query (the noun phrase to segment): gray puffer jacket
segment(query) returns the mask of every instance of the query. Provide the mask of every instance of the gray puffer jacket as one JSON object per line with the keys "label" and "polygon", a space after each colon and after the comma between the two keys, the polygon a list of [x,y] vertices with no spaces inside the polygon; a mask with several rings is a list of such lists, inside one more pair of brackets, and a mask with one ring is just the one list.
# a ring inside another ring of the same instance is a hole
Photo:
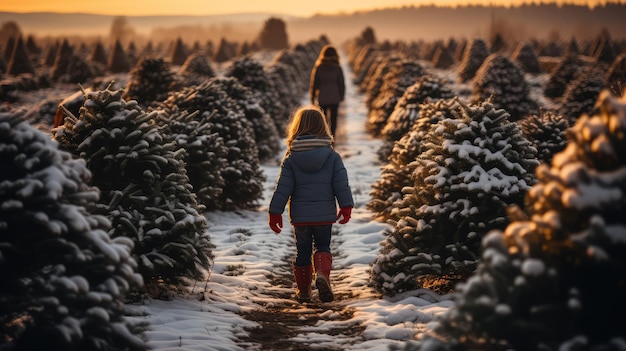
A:
{"label": "gray puffer jacket", "polygon": [[291,224],[306,223],[334,223],[337,219],[337,202],[340,207],[353,207],[354,203],[348,180],[348,176],[341,157],[330,145],[330,139],[316,138],[312,136],[302,136],[293,141],[291,151],[283,159],[276,187],[269,206],[269,213],[282,214],[288,201]]}

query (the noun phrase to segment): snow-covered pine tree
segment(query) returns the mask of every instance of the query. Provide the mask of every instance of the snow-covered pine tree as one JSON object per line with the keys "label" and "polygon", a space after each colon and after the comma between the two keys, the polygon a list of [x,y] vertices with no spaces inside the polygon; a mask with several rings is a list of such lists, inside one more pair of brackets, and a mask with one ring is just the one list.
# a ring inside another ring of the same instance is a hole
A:
{"label": "snow-covered pine tree", "polygon": [[281,50],[289,47],[288,38],[285,21],[279,18],[271,17],[265,21],[257,39],[260,47],[264,49],[275,50]]}
{"label": "snow-covered pine tree", "polygon": [[580,50],[577,42],[575,37],[571,37],[566,46],[565,54],[568,55],[578,55],[580,52]]}
{"label": "snow-covered pine tree", "polygon": [[553,112],[541,112],[538,114],[534,114],[526,117],[519,122],[521,128],[525,137],[531,142],[538,152],[537,157],[540,162],[550,162],[553,156],[564,149],[567,143],[566,136],[566,131],[570,126],[570,120]]}
{"label": "snow-covered pine tree", "polygon": [[430,131],[431,127],[444,118],[454,118],[453,111],[454,100],[441,99],[433,102],[426,102],[420,106],[420,110],[409,130],[396,142],[392,144],[392,149],[386,161],[387,163],[381,170],[381,176],[373,185],[370,193],[371,201],[367,203],[366,207],[382,220],[390,219],[394,202],[402,198],[402,188],[412,185],[411,175],[414,171],[415,160],[419,154],[426,150],[422,141],[425,135]]}
{"label": "snow-covered pine tree", "polygon": [[187,87],[177,92],[172,93],[160,108],[168,112],[181,110],[191,113],[199,111],[198,119],[203,123],[209,123],[213,125],[212,131],[217,133],[223,140],[228,149],[228,165],[221,170],[222,177],[225,181],[225,185],[219,201],[222,210],[227,211],[256,208],[259,200],[262,196],[264,176],[260,167],[257,145],[254,136],[252,124],[246,117],[244,111],[238,102],[227,94],[220,78],[215,77],[207,80],[202,84],[198,86]]}
{"label": "snow-covered pine tree", "polygon": [[302,62],[303,57],[291,50],[283,49],[276,54],[272,60],[272,64],[284,64],[289,67],[290,67],[295,77],[294,83],[296,86],[299,92],[306,92],[308,88],[310,73],[313,66],[313,62]]}
{"label": "snow-covered pine tree", "polygon": [[533,172],[538,162],[535,156],[537,151],[523,135],[517,124],[508,119],[509,115],[505,110],[497,109],[488,101],[467,105],[456,98],[445,114],[454,118],[446,117],[430,128],[421,141],[423,150],[410,167],[415,171],[410,175],[412,184],[403,188],[403,198],[395,202],[391,213],[393,229],[387,232],[381,250],[373,265],[371,278],[373,285],[385,294],[392,294],[419,288],[422,284],[417,281],[427,275],[434,275],[438,277],[464,279],[475,270],[478,260],[481,239],[489,230],[505,228],[507,221],[505,210],[508,205],[522,204],[525,193],[535,181]]}
{"label": "snow-covered pine tree", "polygon": [[218,63],[222,63],[226,62],[230,60],[235,56],[236,50],[234,47],[235,44],[230,42],[225,38],[221,38],[221,39],[217,47],[215,52],[212,57],[212,60]]}
{"label": "snow-covered pine tree", "polygon": [[585,64],[579,57],[578,55],[570,54],[563,58],[549,77],[544,89],[544,95],[549,98],[556,100],[560,98],[564,93],[569,83],[574,80],[577,73]]}
{"label": "snow-covered pine tree", "polygon": [[407,88],[411,86],[421,77],[425,74],[424,68],[415,60],[406,59],[395,63],[382,78],[383,83],[378,94],[371,102],[366,123],[367,130],[374,136],[380,136],[382,130],[385,126],[398,101],[402,96]]}
{"label": "snow-covered pine tree", "polygon": [[184,79],[184,85],[200,85],[205,79],[217,76],[214,69],[211,65],[210,61],[206,55],[198,52],[196,52],[189,55],[181,67],[179,73]]}
{"label": "snow-covered pine tree", "polygon": [[542,72],[541,66],[532,44],[528,42],[520,42],[513,53],[512,53],[511,57],[521,68],[525,72],[531,74],[538,74]]}
{"label": "snow-covered pine tree", "polygon": [[308,79],[310,73],[319,53],[323,47],[322,40],[316,40],[314,41],[310,41],[305,44],[297,44],[293,50],[297,57],[299,57],[302,63],[302,68],[304,73],[305,79],[305,83]]}
{"label": "snow-covered pine tree", "polygon": [[559,57],[563,56],[563,48],[561,44],[556,42],[552,40],[547,43],[540,48],[539,52],[539,56],[555,57]]}
{"label": "snow-covered pine tree", "polygon": [[64,40],[57,50],[52,68],[51,69],[51,80],[58,82],[75,84],[78,83],[84,83],[89,79],[93,77],[90,67],[84,59],[74,54],[74,51],[67,40]]}
{"label": "snow-covered pine tree", "polygon": [[452,54],[447,47],[443,46],[439,46],[435,51],[433,55],[432,62],[434,67],[440,69],[447,69],[451,67],[455,63],[454,58]]}
{"label": "snow-covered pine tree", "polygon": [[245,118],[250,122],[252,128],[253,136],[257,146],[258,152],[258,160],[262,162],[276,156],[281,146],[281,140],[273,120],[263,108],[261,104],[261,97],[247,87],[243,85],[234,77],[219,77],[214,79],[214,84],[219,84],[221,90],[222,90],[239,105],[244,114]]}
{"label": "snow-covered pine tree", "polygon": [[25,41],[25,46],[28,53],[31,57],[31,60],[38,63],[40,54],[41,55],[42,51],[41,49],[37,43],[33,34],[28,34]]}
{"label": "snow-covered pine tree", "polygon": [[484,238],[482,261],[476,273],[460,288],[454,307],[441,317],[433,334],[426,335],[421,341],[408,343],[405,350],[580,350],[626,350],[626,325],[623,321],[626,310],[624,275],[626,268],[626,199],[623,195],[626,184],[626,100],[612,97],[608,91],[600,93],[598,110],[591,115],[583,115],[568,132],[568,146],[554,157],[551,165],[543,164],[537,170],[538,183],[528,193],[526,209],[530,216],[525,216],[521,210],[504,232],[495,231]]}
{"label": "snow-covered pine tree", "polygon": [[490,98],[495,108],[501,108],[506,110],[510,115],[509,120],[516,121],[533,113],[537,113],[538,107],[537,103],[530,98],[530,88],[524,77],[523,72],[514,62],[505,55],[496,53],[487,57],[477,72],[472,82],[473,88],[473,95],[471,99],[476,102]]}
{"label": "snow-covered pine tree", "polygon": [[59,46],[62,45],[57,42],[56,42],[49,45],[44,55],[41,63],[46,66],[51,67],[55,64],[54,63]]}
{"label": "snow-covered pine tree", "polygon": [[384,70],[384,66],[387,62],[387,53],[379,50],[372,54],[372,61],[363,72],[362,77],[360,77],[359,90],[360,93],[367,93],[369,85],[378,75],[384,73],[378,70]]}
{"label": "snow-covered pine tree", "polygon": [[490,53],[502,53],[508,50],[508,45],[504,38],[500,32],[498,32],[491,36],[490,43]]}
{"label": "snow-covered pine tree", "polygon": [[486,41],[480,38],[474,38],[468,43],[458,67],[459,78],[460,82],[467,82],[473,79],[476,73],[490,53]]}
{"label": "snow-covered pine tree", "polygon": [[618,56],[610,66],[607,72],[606,83],[611,90],[614,95],[619,96],[623,96],[626,85],[626,52]]}
{"label": "snow-covered pine tree", "polygon": [[12,53],[10,59],[7,64],[6,72],[10,75],[30,74],[34,74],[35,71],[30,58],[28,54],[22,37],[19,37],[16,43]]}
{"label": "snow-covered pine tree", "polygon": [[135,100],[145,109],[158,103],[166,99],[169,92],[174,90],[178,79],[172,70],[170,64],[160,57],[156,57],[142,56],[130,73],[123,97],[126,100]]}
{"label": "snow-covered pine tree", "polygon": [[430,74],[425,74],[417,79],[415,83],[407,88],[396,104],[385,125],[382,129],[381,134],[384,142],[378,152],[379,160],[387,160],[395,142],[401,139],[412,128],[419,116],[421,105],[428,102],[434,102],[441,99],[449,99],[453,97],[453,93],[446,81]]}
{"label": "snow-covered pine tree", "polygon": [[112,237],[129,237],[136,243],[133,252],[148,289],[155,287],[169,289],[187,283],[189,279],[204,279],[212,257],[212,245],[208,236],[206,219],[199,212],[202,208],[198,204],[183,163],[181,151],[176,152],[174,143],[166,143],[163,136],[152,122],[157,112],[146,113],[135,100],[125,101],[122,97],[124,90],[104,90],[85,93],[85,100],[78,116],[66,116],[64,125],[53,130],[53,136],[63,148],[86,161],[93,176],[92,184],[98,187],[102,193],[100,210],[109,217],[113,226],[110,232]]}
{"label": "snow-covered pine tree", "polygon": [[364,91],[366,94],[365,103],[368,110],[372,110],[374,102],[380,93],[382,88],[385,83],[384,79],[392,67],[401,63],[404,59],[396,53],[388,55],[385,55],[382,61],[377,65],[375,70],[366,83],[366,87]]}
{"label": "snow-covered pine tree", "polygon": [[584,113],[588,114],[592,112],[600,92],[606,87],[604,78],[606,73],[599,68],[592,66],[581,68],[573,81],[569,83],[557,107],[558,113],[569,120],[572,126],[580,115]]}
{"label": "snow-covered pine tree", "polygon": [[464,38],[459,41],[459,42],[454,53],[454,60],[459,63],[461,62],[465,53],[466,49],[468,46],[468,40]]}
{"label": "snow-covered pine tree", "polygon": [[244,86],[249,88],[251,93],[257,96],[262,107],[270,116],[278,133],[279,137],[285,136],[286,131],[286,127],[290,112],[281,97],[277,89],[271,82],[269,76],[261,64],[249,56],[245,56],[234,60],[231,65],[226,71],[224,75],[227,77],[234,77]]}
{"label": "snow-covered pine tree", "polygon": [[[293,72],[293,68],[283,63],[272,63],[264,67],[271,84],[278,93],[282,102],[285,106],[286,110],[290,113],[300,104],[303,92],[295,82],[297,78]],[[283,131],[288,123],[288,115],[283,124]]]}
{"label": "snow-covered pine tree", "polygon": [[354,74],[354,78],[352,79],[352,83],[357,86],[361,86],[367,74],[370,70],[377,60],[380,52],[368,45],[366,48],[363,48],[357,53],[353,63],[351,64],[354,66],[353,70]]}
{"label": "snow-covered pine tree", "polygon": [[113,48],[110,52],[107,63],[107,69],[112,73],[125,73],[131,71],[131,66],[126,54],[118,38],[114,44]]}
{"label": "snow-covered pine tree", "polygon": [[228,166],[227,159],[228,150],[222,137],[212,130],[212,124],[197,118],[198,112],[192,113],[174,110],[168,112],[157,110],[158,114],[155,119],[155,123],[160,126],[160,130],[168,142],[175,142],[177,151],[182,153],[186,171],[199,203],[208,211],[216,210],[221,208],[220,202],[225,182],[221,174],[222,170]]}
{"label": "snow-covered pine tree", "polygon": [[608,30],[603,30],[596,38],[593,45],[594,49],[592,55],[595,59],[598,64],[603,65],[610,65],[614,61],[617,56],[617,54],[615,50],[613,41]]}
{"label": "snow-covered pine tree", "polygon": [[88,61],[92,63],[97,63],[106,66],[108,57],[105,50],[104,46],[100,40],[98,40],[94,45],[93,49],[89,55]]}
{"label": "snow-covered pine tree", "polygon": [[37,130],[24,121],[19,110],[12,114],[0,112],[0,159],[3,169],[0,173],[0,282],[0,329],[2,333],[0,349],[8,350],[146,350],[141,336],[144,326],[127,318],[128,312],[124,306],[124,299],[129,290],[140,288],[143,284],[141,276],[136,272],[137,264],[131,255],[133,242],[126,238],[111,238],[107,233],[111,225],[110,220],[89,211],[100,198],[98,189],[89,185],[91,174],[83,160],[72,159],[71,154],[59,149],[49,136]]}
{"label": "snow-covered pine tree", "polygon": [[173,65],[179,66],[183,65],[189,55],[189,51],[185,44],[183,43],[182,38],[178,37],[174,43],[171,50],[169,57],[169,62]]}

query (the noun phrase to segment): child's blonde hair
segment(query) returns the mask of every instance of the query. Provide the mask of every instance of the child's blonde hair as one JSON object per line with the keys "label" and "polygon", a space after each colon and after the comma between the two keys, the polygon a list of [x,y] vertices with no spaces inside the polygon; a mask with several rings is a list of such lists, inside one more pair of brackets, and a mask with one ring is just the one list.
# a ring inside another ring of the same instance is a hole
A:
{"label": "child's blonde hair", "polygon": [[312,105],[298,109],[293,115],[292,120],[287,131],[287,145],[290,150],[293,140],[302,135],[311,135],[330,139],[332,145],[333,141],[332,133],[323,112],[319,107]]}

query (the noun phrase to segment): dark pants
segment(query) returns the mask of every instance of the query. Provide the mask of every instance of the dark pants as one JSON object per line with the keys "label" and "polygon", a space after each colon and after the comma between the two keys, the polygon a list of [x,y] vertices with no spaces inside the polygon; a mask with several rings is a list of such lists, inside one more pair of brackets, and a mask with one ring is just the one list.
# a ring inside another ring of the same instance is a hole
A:
{"label": "dark pants", "polygon": [[323,110],[328,120],[332,135],[335,136],[335,135],[337,124],[338,108],[339,104],[333,104],[335,105],[330,105],[320,106]]}
{"label": "dark pants", "polygon": [[333,226],[329,224],[327,225],[295,226],[294,225],[295,233],[295,238],[297,251],[294,266],[308,266],[312,264],[313,246],[317,252],[330,252],[331,232]]}

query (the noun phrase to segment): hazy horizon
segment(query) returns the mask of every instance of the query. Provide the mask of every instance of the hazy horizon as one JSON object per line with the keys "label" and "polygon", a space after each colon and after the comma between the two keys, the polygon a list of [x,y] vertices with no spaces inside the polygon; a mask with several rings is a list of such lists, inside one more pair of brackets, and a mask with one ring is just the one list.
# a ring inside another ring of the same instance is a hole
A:
{"label": "hazy horizon", "polygon": [[348,0],[344,1],[328,0],[318,0],[314,2],[294,2],[290,0],[276,0],[268,3],[255,0],[236,0],[216,2],[208,2],[204,0],[181,0],[174,2],[169,1],[141,0],[130,1],[124,0],[107,0],[107,6],[94,7],[94,3],[81,0],[65,0],[53,2],[46,0],[5,0],[0,3],[0,12],[31,13],[88,14],[120,16],[159,16],[172,15],[195,16],[218,15],[230,15],[256,13],[275,13],[287,16],[308,17],[319,15],[350,14],[366,11],[413,6],[436,6],[441,7],[486,6],[509,7],[530,4],[584,5],[591,8],[608,4],[624,4],[625,0],[393,0]]}
{"label": "hazy horizon", "polygon": [[[336,43],[355,37],[367,26],[373,27],[379,39],[395,41],[436,40],[446,40],[450,38],[487,37],[494,28],[509,39],[516,40],[578,37],[581,41],[596,35],[605,28],[617,39],[626,38],[626,4],[613,4],[593,9],[580,5],[560,6],[545,3],[529,6],[492,8],[479,6],[453,8],[436,6],[394,8],[353,14],[323,15],[308,17],[284,16],[290,42],[305,42],[323,34]],[[271,17],[281,17],[270,13],[250,13],[238,15],[152,16],[124,16],[127,22],[125,40],[140,43],[151,41],[170,42],[180,37],[189,43],[211,41],[218,42],[223,38],[237,42],[250,42],[257,36],[266,20]],[[100,40],[105,42],[111,40],[111,25],[118,16],[86,14],[24,14],[0,12],[0,22],[15,21],[24,35],[30,35],[52,41],[59,37],[82,38],[86,41]]]}

